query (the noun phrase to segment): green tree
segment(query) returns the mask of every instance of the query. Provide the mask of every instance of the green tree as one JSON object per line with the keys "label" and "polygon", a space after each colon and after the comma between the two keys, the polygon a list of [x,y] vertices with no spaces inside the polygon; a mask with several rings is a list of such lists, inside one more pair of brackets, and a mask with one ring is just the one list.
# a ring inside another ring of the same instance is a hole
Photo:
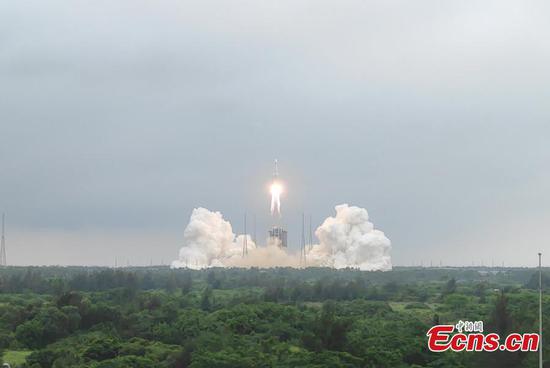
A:
{"label": "green tree", "polygon": [[210,311],[211,307],[212,288],[208,285],[204,290],[201,297],[201,301],[200,305],[202,310],[206,311]]}

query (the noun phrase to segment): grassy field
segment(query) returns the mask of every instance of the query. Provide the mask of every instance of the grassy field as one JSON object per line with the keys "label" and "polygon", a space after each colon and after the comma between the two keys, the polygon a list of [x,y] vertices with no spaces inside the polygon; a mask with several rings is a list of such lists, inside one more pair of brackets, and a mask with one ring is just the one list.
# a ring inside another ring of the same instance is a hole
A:
{"label": "grassy field", "polygon": [[7,350],[2,357],[4,363],[9,363],[12,368],[15,368],[24,363],[26,358],[31,352],[32,351],[23,351]]}

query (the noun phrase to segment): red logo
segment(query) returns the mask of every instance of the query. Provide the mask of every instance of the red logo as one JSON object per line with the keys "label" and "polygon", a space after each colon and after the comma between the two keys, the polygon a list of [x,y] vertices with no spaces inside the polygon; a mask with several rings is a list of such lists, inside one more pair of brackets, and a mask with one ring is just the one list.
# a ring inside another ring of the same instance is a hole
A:
{"label": "red logo", "polygon": [[[483,334],[483,323],[479,321],[477,322],[465,322],[461,321],[456,325],[437,325],[433,327],[427,332],[429,349],[433,352],[443,352],[449,350],[458,352],[462,351],[477,352],[485,351],[488,352],[493,352],[497,350],[514,352],[517,351],[538,351],[539,343],[540,339],[538,333],[524,333],[526,334],[513,333],[509,335],[501,342],[501,337],[495,333]],[[458,333],[454,333],[456,329]]]}

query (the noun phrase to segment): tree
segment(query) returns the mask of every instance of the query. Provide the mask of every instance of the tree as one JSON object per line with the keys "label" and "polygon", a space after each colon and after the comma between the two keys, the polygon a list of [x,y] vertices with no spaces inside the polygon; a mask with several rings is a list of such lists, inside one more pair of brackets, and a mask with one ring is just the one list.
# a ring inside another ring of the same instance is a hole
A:
{"label": "tree", "polygon": [[117,341],[110,338],[100,338],[102,339],[97,339],[89,343],[89,345],[84,352],[84,357],[94,360],[100,361],[113,358],[117,356],[121,345]]}
{"label": "tree", "polygon": [[210,286],[207,286],[204,290],[202,294],[201,301],[200,306],[201,304],[201,309],[205,311],[210,311],[211,307],[211,303],[210,299],[212,295],[212,290]]}
{"label": "tree", "polygon": [[447,295],[455,293],[457,287],[455,278],[451,278],[445,285],[444,289],[443,290],[443,295]]}
{"label": "tree", "polygon": [[[495,305],[489,327],[503,338],[513,331],[513,321],[508,310],[508,299],[503,290],[497,298],[495,302]],[[521,352],[515,352],[495,351],[497,352],[485,354],[489,361],[489,366],[496,368],[509,368],[522,367],[521,363],[524,357]]]}
{"label": "tree", "polygon": [[336,316],[336,304],[331,301],[328,302],[324,303],[320,314],[315,322],[314,328],[315,334],[319,337],[322,348],[330,350],[341,350],[346,343],[346,334],[351,324],[351,320]]}
{"label": "tree", "polygon": [[53,307],[48,307],[43,309],[32,319],[22,324],[16,328],[16,339],[31,348],[35,348],[42,347],[60,338],[67,336],[70,331],[71,323],[68,317],[58,309]]}

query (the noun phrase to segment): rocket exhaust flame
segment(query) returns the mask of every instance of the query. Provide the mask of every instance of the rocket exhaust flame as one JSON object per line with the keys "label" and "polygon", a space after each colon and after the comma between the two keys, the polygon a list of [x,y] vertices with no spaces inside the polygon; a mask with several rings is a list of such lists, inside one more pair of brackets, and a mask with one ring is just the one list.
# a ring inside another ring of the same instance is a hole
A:
{"label": "rocket exhaust flame", "polygon": [[280,196],[282,192],[282,187],[279,183],[275,182],[274,181],[270,188],[271,196],[271,215],[274,216],[276,215],[280,217],[281,216],[280,201]]}
{"label": "rocket exhaust flame", "polygon": [[272,217],[276,215],[281,218],[281,208],[280,197],[283,189],[281,185],[278,180],[278,162],[276,158],[273,164],[275,164],[274,168],[273,181],[270,188],[271,198],[271,205],[270,207]]}

